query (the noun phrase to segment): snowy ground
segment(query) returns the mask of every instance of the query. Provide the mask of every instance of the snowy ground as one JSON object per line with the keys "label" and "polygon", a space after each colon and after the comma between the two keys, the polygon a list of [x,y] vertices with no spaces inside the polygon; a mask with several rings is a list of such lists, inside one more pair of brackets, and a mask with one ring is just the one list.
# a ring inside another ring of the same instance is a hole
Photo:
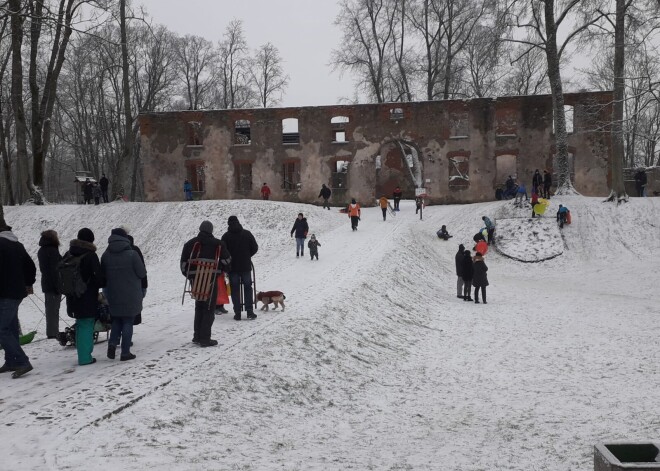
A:
{"label": "snowy ground", "polygon": [[[574,197],[561,200],[571,209],[574,223],[563,230],[563,254],[549,261],[526,265],[489,250],[486,260],[489,270],[488,305],[475,305],[455,298],[454,254],[461,241],[470,249],[483,215],[512,218],[517,215],[508,202],[425,208],[423,222],[415,216],[413,202],[403,202],[397,217],[383,222],[378,208],[365,209],[358,233],[351,232],[347,215],[310,206],[264,201],[216,201],[151,204],[115,203],[98,207],[63,206],[5,208],[6,218],[36,260],[38,233],[52,227],[69,241],[83,225],[94,229],[101,254],[112,226],[127,224],[146,257],[150,281],[142,325],[135,329],[135,362],[122,363],[105,358],[105,342],[95,347],[96,365],[77,367],[75,351],[44,339],[44,322],[40,323],[37,340],[25,348],[36,369],[18,381],[0,375],[0,469],[106,469],[217,470],[311,469],[592,470],[592,445],[601,441],[658,439],[659,424],[660,349],[659,334],[660,198],[635,199],[620,208],[594,199]],[[256,259],[258,289],[285,291],[287,312],[260,313],[256,322],[234,322],[229,315],[218,316],[213,330],[220,346],[204,350],[191,344],[193,301],[181,305],[182,278],[177,267],[182,243],[194,235],[201,220],[210,218],[220,235],[232,213],[255,235],[261,247]],[[295,258],[289,231],[298,212],[303,211],[321,244],[319,261]],[[26,331],[40,322],[39,302],[34,296],[21,304],[20,316]],[[454,236],[449,242],[439,241],[434,232],[444,223]]]}

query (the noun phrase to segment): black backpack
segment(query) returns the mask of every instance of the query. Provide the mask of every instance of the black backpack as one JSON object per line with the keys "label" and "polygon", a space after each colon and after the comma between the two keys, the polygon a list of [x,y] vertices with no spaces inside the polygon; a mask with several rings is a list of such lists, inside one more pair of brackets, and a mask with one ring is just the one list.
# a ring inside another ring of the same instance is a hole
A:
{"label": "black backpack", "polygon": [[57,281],[59,293],[69,296],[81,297],[87,289],[87,284],[82,278],[80,270],[80,265],[84,255],[76,256],[67,253],[57,266]]}

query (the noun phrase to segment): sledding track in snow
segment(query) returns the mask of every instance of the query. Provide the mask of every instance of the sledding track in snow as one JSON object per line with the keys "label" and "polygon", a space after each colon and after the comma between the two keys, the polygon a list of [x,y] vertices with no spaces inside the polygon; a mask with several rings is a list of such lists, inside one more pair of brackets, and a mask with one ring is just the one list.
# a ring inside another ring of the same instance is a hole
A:
{"label": "sledding track in snow", "polygon": [[[453,256],[460,241],[468,244],[481,225],[481,214],[497,214],[503,203],[426,208],[424,221],[419,221],[408,201],[396,218],[382,223],[379,209],[366,209],[358,232],[352,234],[346,215],[303,205],[259,201],[110,205],[103,207],[8,208],[8,219],[34,255],[38,231],[53,225],[68,239],[86,221],[103,240],[114,225],[128,223],[146,256],[151,279],[142,325],[135,330],[137,362],[121,363],[104,359],[105,343],[96,347],[97,365],[76,367],[74,351],[43,341],[29,347],[36,369],[20,381],[5,381],[0,398],[5,429],[0,449],[18,468],[83,469],[93,465],[175,469],[436,469],[438,462],[450,462],[452,469],[587,469],[592,444],[604,435],[645,436],[660,422],[650,411],[651,389],[628,386],[643,380],[657,385],[658,351],[652,334],[659,321],[651,314],[659,299],[647,296],[658,277],[640,277],[636,257],[658,262],[659,236],[643,228],[657,220],[659,206],[644,200],[617,215],[621,223],[604,230],[603,214],[614,214],[611,207],[578,200],[568,203],[577,222],[564,233],[569,255],[527,268],[489,252],[490,282],[488,307],[456,300]],[[192,301],[179,305],[183,280],[176,267],[182,244],[204,218],[212,219],[220,233],[229,214],[236,214],[261,244],[256,260],[259,289],[280,289],[287,294],[287,311],[261,313],[256,322],[234,322],[229,315],[218,316],[214,329],[221,346],[203,350],[190,344]],[[298,211],[304,211],[321,243],[319,262],[295,258],[289,231]],[[36,312],[25,302],[20,313],[25,326],[37,320]],[[438,241],[434,231],[444,223],[455,236],[448,242]],[[617,284],[608,288],[597,283],[611,278],[611,266],[617,266]],[[629,261],[618,256],[619,238],[625,234]],[[597,245],[592,243],[595,233],[614,234]],[[601,414],[616,403],[616,415]]]}

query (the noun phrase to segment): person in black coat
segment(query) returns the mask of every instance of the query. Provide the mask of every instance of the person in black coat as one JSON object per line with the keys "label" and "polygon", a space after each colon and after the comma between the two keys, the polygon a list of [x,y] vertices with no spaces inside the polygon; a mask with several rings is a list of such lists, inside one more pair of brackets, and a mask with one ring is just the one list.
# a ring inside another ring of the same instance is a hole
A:
{"label": "person in black coat", "polygon": [[479,289],[481,288],[483,304],[487,304],[486,299],[486,287],[489,285],[487,275],[488,268],[485,263],[482,254],[477,252],[473,260],[473,284],[475,288],[474,293],[474,299],[475,303],[479,304]]}
{"label": "person in black coat", "polygon": [[647,184],[648,179],[645,170],[641,167],[636,173],[634,178],[636,187],[638,193],[638,197],[645,197],[645,188]]}
{"label": "person in black coat", "polygon": [[463,292],[464,283],[462,275],[463,271],[462,267],[465,249],[464,245],[460,243],[458,251],[455,256],[455,261],[457,280],[457,297],[463,299],[464,297],[464,290]]}
{"label": "person in black coat", "polygon": [[295,221],[290,234],[292,238],[295,232],[296,244],[296,258],[304,256],[304,244],[309,228],[306,218],[304,218],[303,213],[299,213]]}
{"label": "person in black coat", "polygon": [[330,210],[329,202],[329,198],[331,197],[332,192],[330,188],[329,188],[324,184],[322,184],[322,189],[321,189],[318,197],[322,197],[324,201],[323,204],[323,208],[328,208],[326,209]]}
{"label": "person in black coat", "polygon": [[234,320],[241,320],[241,314],[242,308],[240,296],[240,290],[242,285],[244,293],[244,304],[247,315],[247,319],[252,320],[257,317],[254,311],[252,284],[252,266],[251,257],[257,253],[258,249],[258,245],[254,237],[250,231],[244,229],[235,215],[228,218],[228,229],[221,239],[226,245],[232,256],[231,268],[229,272],[229,277],[234,314]]}
{"label": "person in black coat", "polygon": [[[128,238],[132,248],[138,255],[146,269],[146,265],[144,257],[139,247],[134,244],[134,237],[127,232],[127,238]],[[148,276],[145,275],[145,277],[141,279],[141,285],[143,296],[143,298],[146,297],[148,286]],[[138,325],[142,323],[141,311],[135,317],[134,321],[134,325]]]}
{"label": "person in black coat", "polygon": [[539,189],[543,183],[543,178],[538,169],[536,169],[533,176],[532,181],[532,186],[533,192],[537,193],[538,194],[539,193]]}
{"label": "person in black coat", "polygon": [[[213,224],[209,221],[203,221],[199,228],[199,234],[185,243],[181,255],[181,271],[184,276],[189,275],[194,278],[195,273],[192,269],[188,274],[188,262],[193,258],[215,259],[219,250],[220,263],[216,271],[216,277],[221,275],[223,271],[227,271],[232,259],[226,243],[213,236]],[[217,281],[213,281],[211,291],[210,300],[195,301],[195,310],[193,342],[203,347],[215,346],[219,343],[211,338],[212,328],[215,318],[215,310],[217,299]],[[198,250],[194,247],[199,243]]]}
{"label": "person in black coat", "polygon": [[109,181],[105,174],[102,174],[102,177],[99,182],[102,194],[103,202],[106,203],[109,201],[108,194]]}
{"label": "person in black coat", "polygon": [[53,230],[46,230],[41,233],[41,237],[39,243],[40,247],[37,254],[41,273],[41,285],[45,300],[46,328],[46,334],[48,339],[57,339],[59,332],[59,314],[61,302],[61,295],[58,290],[58,278],[57,267],[62,258],[59,249],[60,243],[57,232]]}
{"label": "person in black coat", "polygon": [[66,295],[67,314],[76,319],[76,346],[79,365],[91,364],[96,361],[92,356],[94,342],[93,338],[94,326],[98,309],[98,297],[99,289],[105,287],[106,281],[102,271],[99,259],[96,253],[97,248],[93,243],[95,239],[93,232],[88,228],[82,228],[77,235],[77,239],[72,240],[68,251],[63,258],[70,256],[81,257],[79,268],[81,278],[86,284],[86,289],[82,296]]}
{"label": "person in black coat", "polygon": [[0,229],[0,345],[4,350],[5,362],[0,369],[0,373],[12,371],[12,378],[18,378],[33,369],[28,357],[20,346],[19,337],[18,308],[23,299],[33,292],[32,287],[36,279],[36,266],[9,226],[2,224]]}
{"label": "person in black coat", "polygon": [[85,204],[91,204],[93,196],[93,185],[90,179],[88,177],[83,185],[83,192]]}
{"label": "person in black coat", "polygon": [[544,170],[543,181],[543,192],[542,196],[547,199],[551,198],[550,197],[550,189],[552,185],[552,177],[550,173],[546,170]]}
{"label": "person in black coat", "polygon": [[463,254],[463,258],[461,268],[461,274],[464,284],[464,288],[463,297],[464,301],[472,301],[471,294],[471,286],[473,278],[473,262],[469,250],[465,250]]}

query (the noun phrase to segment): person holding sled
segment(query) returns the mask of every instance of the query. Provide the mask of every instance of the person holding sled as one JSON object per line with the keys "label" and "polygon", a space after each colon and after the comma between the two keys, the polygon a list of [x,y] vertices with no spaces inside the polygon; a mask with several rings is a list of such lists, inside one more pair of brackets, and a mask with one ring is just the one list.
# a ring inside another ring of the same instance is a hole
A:
{"label": "person holding sled", "polygon": [[358,222],[360,221],[361,211],[360,206],[353,197],[348,207],[348,215],[351,222],[351,226],[353,231],[357,231],[358,227]]}
{"label": "person holding sled", "polygon": [[383,194],[379,200],[379,205],[381,209],[383,218],[383,221],[386,221],[387,212],[388,208],[388,200]]}
{"label": "person holding sled", "polygon": [[37,254],[41,276],[41,281],[42,291],[44,294],[46,318],[46,334],[48,339],[57,339],[59,332],[59,314],[61,302],[61,295],[58,290],[58,276],[57,267],[62,258],[59,249],[60,243],[57,232],[53,230],[46,230],[41,233],[41,237],[39,243],[40,247]]}
{"label": "person holding sled", "polygon": [[[215,271],[215,277],[222,276],[222,272],[227,270],[232,261],[231,254],[225,242],[213,236],[213,225],[210,221],[206,220],[199,225],[199,232],[197,236],[189,240],[184,244],[180,260],[180,268],[183,275],[194,278],[196,272],[194,267],[189,270],[189,263],[192,259],[199,258],[215,260],[219,254],[219,263]],[[219,342],[211,338],[213,325],[215,318],[215,310],[217,299],[217,284],[214,280],[210,289],[210,299],[195,301],[194,329],[192,342],[202,347],[216,346]]]}
{"label": "person holding sled", "polygon": [[318,249],[321,245],[319,241],[316,238],[315,234],[312,234],[309,243],[308,241],[308,246],[310,254],[311,260],[313,260],[315,256],[317,261],[318,261]]}
{"label": "person holding sled", "polygon": [[479,290],[481,289],[483,304],[487,304],[486,297],[486,288],[488,284],[487,274],[488,268],[485,263],[482,254],[477,251],[473,260],[473,284],[475,288],[474,293],[474,301],[476,304],[480,304],[479,297]]}
{"label": "person holding sled", "polygon": [[228,274],[230,283],[231,295],[234,313],[234,320],[240,321],[242,308],[240,294],[241,286],[243,287],[244,295],[244,305],[247,315],[247,320],[253,320],[258,317],[254,312],[254,302],[252,288],[252,264],[251,257],[257,253],[258,249],[258,245],[252,233],[242,227],[237,217],[233,215],[228,218],[228,229],[222,237],[221,240],[226,244],[227,248],[232,255],[231,267]]}
{"label": "person holding sled", "polygon": [[308,233],[309,227],[306,219],[303,215],[303,213],[299,213],[295,221],[290,233],[291,237],[294,237],[295,232],[296,246],[296,257],[304,256],[304,243]]}
{"label": "person holding sled", "polygon": [[[94,327],[98,310],[98,297],[99,289],[106,286],[106,279],[101,267],[94,243],[95,235],[89,228],[81,228],[78,233],[76,239],[71,240],[68,252],[64,255],[62,261],[58,267],[58,274],[60,285],[60,289],[66,296],[67,314],[76,319],[75,328],[75,342],[79,365],[85,365],[95,363],[96,359],[92,357],[94,342]],[[81,295],[77,295],[73,288],[77,283],[76,272],[84,284],[85,288]],[[75,264],[79,266],[75,270]]]}
{"label": "person holding sled", "polygon": [[11,227],[3,223],[0,227],[0,277],[0,345],[4,350],[5,363],[0,367],[0,373],[12,371],[12,379],[19,378],[33,369],[28,357],[20,346],[19,337],[18,308],[23,299],[33,292],[32,287],[36,280],[36,267],[25,248],[18,240]]}
{"label": "person holding sled", "polygon": [[402,191],[399,186],[395,186],[397,187],[393,190],[394,210],[395,211],[399,211],[399,204],[402,197]]}
{"label": "person holding sled", "polygon": [[326,209],[330,210],[329,201],[330,198],[332,193],[331,189],[329,188],[324,184],[322,184],[322,189],[321,189],[318,197],[324,198],[323,199],[323,209],[328,208]]}

